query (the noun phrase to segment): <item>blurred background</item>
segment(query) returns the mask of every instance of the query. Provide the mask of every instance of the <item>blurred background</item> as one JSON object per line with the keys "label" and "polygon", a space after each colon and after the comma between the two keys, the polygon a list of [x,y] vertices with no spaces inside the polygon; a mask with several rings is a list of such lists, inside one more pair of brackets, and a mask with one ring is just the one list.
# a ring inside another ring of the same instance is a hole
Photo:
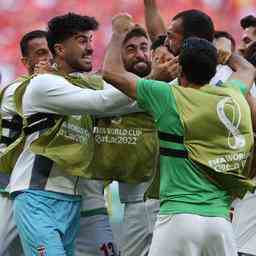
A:
{"label": "blurred background", "polygon": [[[99,30],[96,34],[95,41],[94,64],[94,70],[100,68],[105,49],[111,34],[111,17],[118,12],[123,11],[132,14],[138,23],[144,24],[143,9],[143,0],[49,0],[0,0],[0,71],[2,78],[2,84],[5,84],[19,75],[24,73],[25,71],[20,61],[20,57],[19,42],[23,34],[35,29],[45,29],[47,21],[54,16],[66,13],[71,11],[96,17],[101,25]],[[213,19],[217,29],[227,30],[233,34],[238,45],[241,33],[241,29],[239,24],[240,18],[246,15],[256,13],[256,0],[157,0],[160,10],[167,23],[177,12],[185,9],[194,8],[200,9],[208,13]]]}
{"label": "blurred background", "polygon": [[[19,41],[24,34],[32,30],[39,29],[46,29],[47,21],[54,16],[64,14],[70,11],[91,16],[95,16],[101,25],[99,31],[96,32],[95,37],[94,66],[94,70],[100,69],[106,47],[109,41],[111,34],[111,20],[112,16],[121,11],[130,13],[135,19],[137,23],[144,24],[144,13],[143,0],[0,0],[0,74],[2,78],[2,86],[25,72],[20,60],[20,56]],[[241,31],[239,20],[249,14],[256,14],[256,0],[156,0],[166,23],[178,12],[187,9],[195,8],[203,10],[211,16],[214,20],[216,29],[229,31],[234,37],[239,46]],[[123,208],[119,200],[117,183],[112,183],[111,188],[106,195],[111,215],[111,221],[116,235],[120,233],[120,223],[122,220]]]}

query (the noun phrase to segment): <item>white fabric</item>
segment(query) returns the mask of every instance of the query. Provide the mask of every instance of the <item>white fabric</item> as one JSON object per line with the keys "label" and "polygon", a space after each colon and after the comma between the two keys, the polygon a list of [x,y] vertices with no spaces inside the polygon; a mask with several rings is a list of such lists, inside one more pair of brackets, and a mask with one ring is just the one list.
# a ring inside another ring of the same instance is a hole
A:
{"label": "white fabric", "polygon": [[121,252],[121,256],[132,256],[136,255],[141,256],[147,256],[149,251],[152,239],[154,226],[156,221],[157,215],[159,211],[159,200],[150,199],[145,202],[130,203],[126,203],[124,209],[124,218],[122,226]]}
{"label": "white fabric", "polygon": [[106,208],[106,204],[104,196],[104,186],[103,181],[94,180],[90,180],[80,179],[79,186],[79,187],[81,191],[82,192],[78,193],[82,195],[82,201],[81,210],[82,212],[100,208]]}
{"label": "white fabric", "polygon": [[[1,107],[1,111],[2,119],[4,119],[11,120],[16,113],[14,105],[13,96],[14,92],[18,86],[19,86],[20,82],[18,82],[11,84],[5,91],[2,100]],[[4,136],[8,136],[9,132],[9,130],[4,128],[3,129],[2,131]],[[5,150],[6,146],[5,144],[0,144],[0,152],[2,152]]]}
{"label": "white fabric", "polygon": [[[91,256],[104,256],[108,255],[117,256],[118,254],[116,246],[114,241],[111,227],[109,221],[108,215],[104,215],[100,214],[102,215],[98,215],[87,217],[80,217],[80,231],[76,240],[76,245],[75,256],[84,256],[86,255]],[[104,249],[108,253],[104,252]]]}
{"label": "white fabric", "polygon": [[[50,74],[44,74],[33,78],[27,88],[23,97],[23,112],[25,116],[28,116],[40,112],[70,115],[91,114],[101,116],[120,114],[128,113],[138,111],[135,103],[131,103],[129,99],[119,91],[111,86],[106,84],[104,90],[96,91],[89,89],[84,89],[74,86],[62,77]],[[32,172],[35,160],[35,154],[32,153],[29,148],[30,143],[38,137],[40,133],[36,132],[28,137],[23,151],[19,157],[11,176],[9,187],[11,192],[13,192],[31,188]],[[66,175],[53,164],[49,177],[44,177],[46,180],[44,185],[40,184],[33,184],[32,188],[43,189],[51,191],[75,195],[79,193],[77,186],[77,178]],[[38,183],[42,182],[42,177],[38,176],[36,179]]]}
{"label": "white fabric", "polygon": [[105,83],[105,87],[104,90],[83,89],[79,87],[75,86],[70,83],[63,77],[51,74],[45,74],[43,75],[39,75],[32,79],[25,92],[23,99],[23,111],[25,116],[26,116],[40,112],[45,113],[51,113],[67,115],[74,115],[89,114],[99,116],[113,115],[120,114],[119,108],[128,105],[127,113],[135,111],[129,105],[130,102],[128,97],[113,87]]}
{"label": "white fabric", "polygon": [[[217,70],[215,76],[211,79],[210,84],[217,85],[222,82],[226,82],[232,74],[233,73],[232,69],[228,66],[226,65],[222,65],[220,63],[217,67]],[[250,91],[251,95],[256,96],[256,89],[255,82],[252,86]]]}
{"label": "white fabric", "polygon": [[121,203],[129,203],[140,202],[144,200],[144,195],[151,182],[151,181],[149,182],[145,182],[137,184],[133,184],[122,182],[118,182],[119,190],[119,195]]}
{"label": "white fabric", "polygon": [[206,217],[190,214],[178,214],[176,215],[160,215],[157,220],[150,249],[149,256],[164,256],[168,255],[175,256],[237,256],[237,251],[231,223],[224,218],[214,217]]}
{"label": "white fabric", "polygon": [[12,201],[9,197],[8,194],[0,193],[0,247],[0,256],[21,256],[22,254],[22,249],[20,240],[18,236],[18,233],[16,225],[14,222],[13,215]]}
{"label": "white fabric", "polygon": [[256,205],[255,207],[256,201],[256,195],[248,192],[243,200],[236,200],[233,204],[234,210],[233,219],[232,221],[238,247],[238,251],[241,252],[252,254],[256,254]]}
{"label": "white fabric", "polygon": [[[21,244],[15,222],[14,223],[13,214],[12,201],[7,193],[0,193],[0,252],[0,256],[22,256],[22,249]],[[19,85],[21,83],[17,82],[9,86],[5,91],[2,100],[1,108],[1,112],[2,118],[6,119],[11,120],[16,113],[15,112],[13,97],[12,97],[15,90]],[[1,186],[6,186],[9,178],[6,174],[1,174],[0,183]],[[6,129],[2,129],[3,135],[8,136],[10,130]],[[3,152],[7,146],[4,144],[0,144],[0,152]]]}
{"label": "white fabric", "polygon": [[220,82],[226,82],[233,72],[231,68],[229,66],[225,65],[223,65],[219,64],[217,67],[215,76],[211,79],[210,84],[216,85]]}

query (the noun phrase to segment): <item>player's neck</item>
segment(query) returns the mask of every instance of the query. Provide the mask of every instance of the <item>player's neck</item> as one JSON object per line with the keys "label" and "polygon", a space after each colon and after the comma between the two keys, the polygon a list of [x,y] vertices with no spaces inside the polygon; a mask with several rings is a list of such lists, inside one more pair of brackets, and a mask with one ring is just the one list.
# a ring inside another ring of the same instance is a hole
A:
{"label": "player's neck", "polygon": [[55,61],[58,72],[62,73],[63,75],[67,75],[74,72],[74,69],[69,66],[65,61],[62,61],[58,59],[55,59]]}

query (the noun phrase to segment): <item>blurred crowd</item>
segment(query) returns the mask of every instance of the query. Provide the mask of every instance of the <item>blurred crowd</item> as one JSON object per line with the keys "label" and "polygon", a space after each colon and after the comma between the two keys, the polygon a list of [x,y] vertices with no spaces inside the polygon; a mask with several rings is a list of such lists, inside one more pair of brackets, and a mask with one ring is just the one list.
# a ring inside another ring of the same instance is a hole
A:
{"label": "blurred crowd", "polygon": [[[46,27],[46,21],[56,15],[72,11],[96,17],[101,22],[101,27],[96,36],[95,44],[94,69],[99,69],[105,49],[111,34],[111,17],[118,12],[123,10],[133,15],[139,23],[144,23],[143,8],[143,0],[114,0],[109,1],[95,0],[7,0],[0,0],[0,68],[3,84],[13,79],[24,72],[23,67],[19,59],[19,49],[18,44],[22,35],[31,30],[40,28],[43,29]],[[243,16],[256,11],[256,0],[159,0],[158,4],[164,18],[171,17],[181,10],[192,8],[197,8],[202,10],[209,14],[213,19],[217,29],[226,30],[230,32],[234,37],[238,39],[241,33],[241,29],[239,25],[239,21]]]}

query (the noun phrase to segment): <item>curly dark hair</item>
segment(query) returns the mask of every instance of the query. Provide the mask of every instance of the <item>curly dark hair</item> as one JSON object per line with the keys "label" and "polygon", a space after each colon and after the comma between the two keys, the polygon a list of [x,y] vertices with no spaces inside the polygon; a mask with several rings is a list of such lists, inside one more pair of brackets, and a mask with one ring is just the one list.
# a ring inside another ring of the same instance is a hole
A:
{"label": "curly dark hair", "polygon": [[240,20],[240,24],[243,29],[245,29],[252,26],[252,27],[256,27],[256,17],[252,15],[249,15],[244,17]]}
{"label": "curly dark hair", "polygon": [[86,16],[82,16],[74,13],[69,13],[61,16],[57,16],[51,19],[48,23],[48,27],[47,36],[48,46],[53,55],[55,55],[54,45],[57,43],[61,43],[73,36],[79,32],[87,31],[91,30],[94,31],[98,29],[99,25],[98,21],[93,17]]}

